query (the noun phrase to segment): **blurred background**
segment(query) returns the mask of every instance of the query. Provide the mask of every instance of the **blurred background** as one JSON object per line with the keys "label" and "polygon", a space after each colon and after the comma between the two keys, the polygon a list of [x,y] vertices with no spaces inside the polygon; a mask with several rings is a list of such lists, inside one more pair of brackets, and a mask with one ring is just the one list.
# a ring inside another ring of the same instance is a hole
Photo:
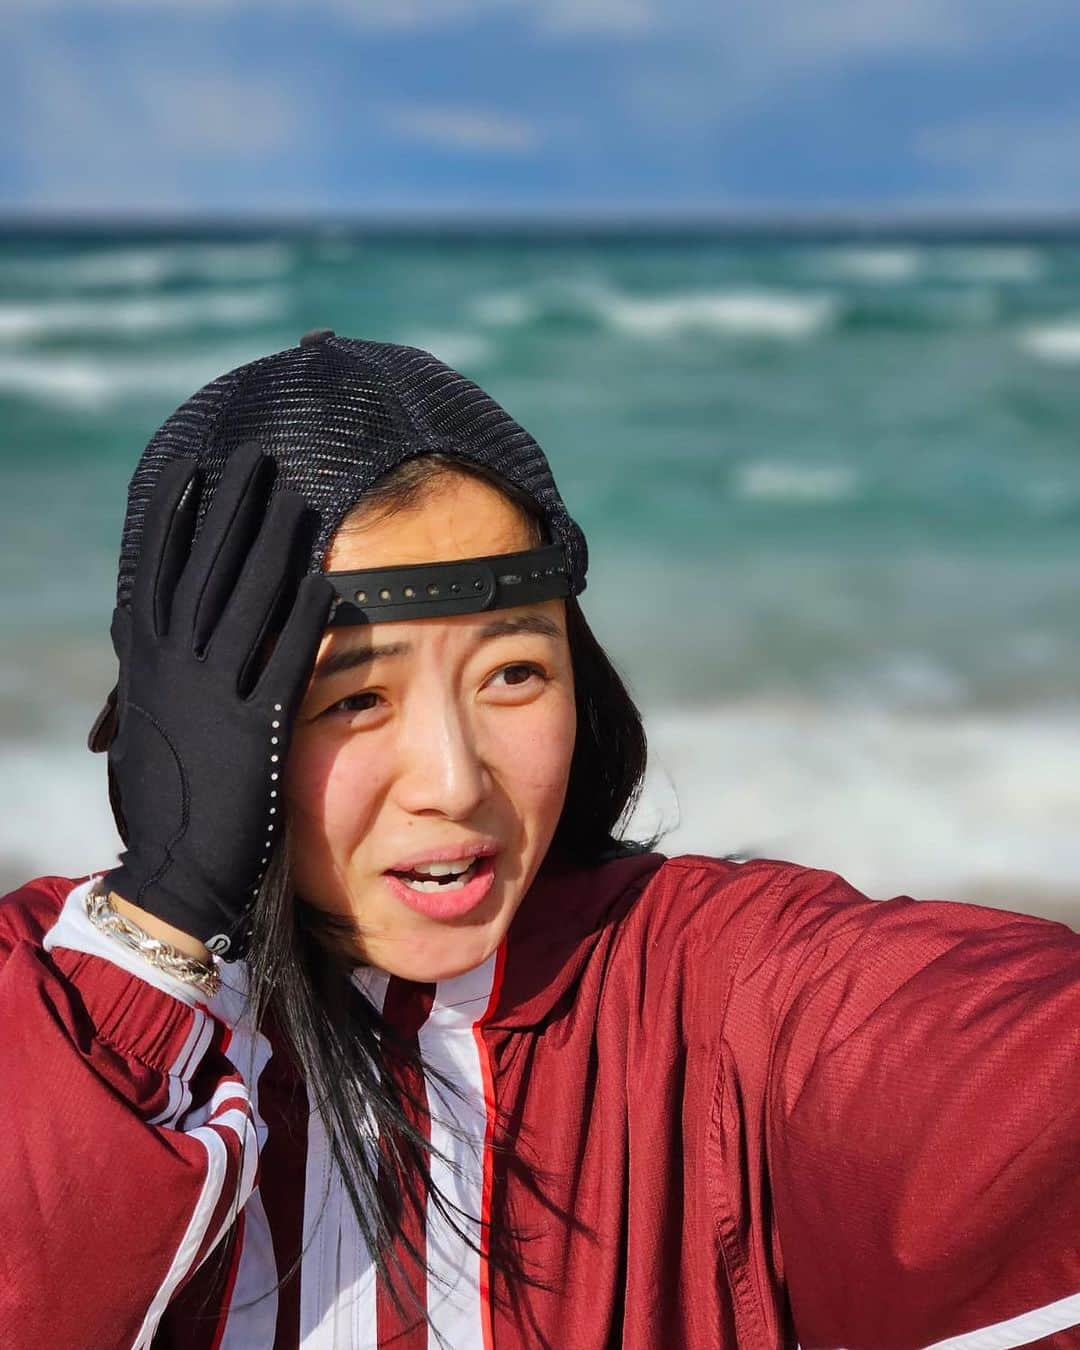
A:
{"label": "blurred background", "polygon": [[667,829],[666,850],[759,853],[837,870],[870,894],[968,899],[1080,922],[1080,87],[1074,79],[1080,12],[1064,0],[763,0],[754,7],[660,0],[0,0],[0,419],[0,558],[0,879],[5,889],[42,872],[77,876],[112,865],[119,847],[106,802],[104,760],[85,751],[85,733],[115,675],[108,631],[127,481],[145,440],[175,405],[207,379],[318,327],[426,347],[488,388],[543,444],[593,553],[585,609],[645,709],[653,762],[635,830]]}

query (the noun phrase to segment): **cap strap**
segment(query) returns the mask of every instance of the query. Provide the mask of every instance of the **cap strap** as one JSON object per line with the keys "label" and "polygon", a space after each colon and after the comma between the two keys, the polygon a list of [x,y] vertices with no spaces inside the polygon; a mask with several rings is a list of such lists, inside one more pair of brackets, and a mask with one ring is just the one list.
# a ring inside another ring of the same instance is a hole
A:
{"label": "cap strap", "polygon": [[554,544],[527,551],[454,561],[325,573],[339,595],[328,626],[358,625],[406,619],[445,616],[505,608],[569,596],[570,587],[563,545]]}

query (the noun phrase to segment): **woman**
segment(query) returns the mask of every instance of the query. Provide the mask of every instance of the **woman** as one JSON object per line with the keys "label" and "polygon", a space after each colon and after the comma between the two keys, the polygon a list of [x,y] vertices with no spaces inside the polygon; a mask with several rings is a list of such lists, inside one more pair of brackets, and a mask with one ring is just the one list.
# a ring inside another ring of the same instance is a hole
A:
{"label": "woman", "polygon": [[1080,1316],[1076,1039],[1080,939],[1060,924],[962,904],[867,900],[837,876],[784,862],[664,856],[618,837],[644,768],[640,718],[578,608],[587,554],[536,443],[480,389],[424,352],[319,332],[200,391],[152,439],[131,483],[113,631],[121,678],[90,739],[109,752],[110,793],[126,848],[117,867],[82,878],[37,878],[0,906],[6,1131],[0,1344],[16,1346],[471,1347],[862,1347],[1075,1345]]}

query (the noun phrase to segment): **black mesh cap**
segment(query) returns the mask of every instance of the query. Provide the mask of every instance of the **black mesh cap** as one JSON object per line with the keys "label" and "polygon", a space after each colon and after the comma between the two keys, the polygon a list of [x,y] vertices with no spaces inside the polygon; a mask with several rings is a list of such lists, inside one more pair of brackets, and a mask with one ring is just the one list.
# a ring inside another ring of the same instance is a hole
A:
{"label": "black mesh cap", "polygon": [[204,474],[196,533],[212,499],[227,458],[241,444],[254,440],[278,463],[274,490],[293,489],[320,513],[321,523],[312,548],[309,571],[320,571],[332,536],[349,510],[379,478],[409,458],[435,451],[491,469],[534,498],[552,539],[564,546],[572,595],[584,590],[588,550],[581,530],[568,514],[541,447],[499,404],[474,383],[423,349],[340,337],[325,329],[308,334],[296,347],[262,358],[213,380],[177,409],[150,440],[132,477],[122,535],[116,603],[128,604],[141,545],[145,509],[162,468],[177,457],[198,459]]}

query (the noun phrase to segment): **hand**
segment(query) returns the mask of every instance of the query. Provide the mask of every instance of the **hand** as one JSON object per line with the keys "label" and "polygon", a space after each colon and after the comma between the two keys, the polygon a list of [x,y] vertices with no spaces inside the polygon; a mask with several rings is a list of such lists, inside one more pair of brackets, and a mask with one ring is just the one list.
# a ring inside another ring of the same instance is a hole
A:
{"label": "hand", "polygon": [[[130,606],[115,609],[111,631],[120,669],[117,705],[118,729],[108,754],[127,826],[127,848],[105,882],[117,894],[232,959],[243,954],[251,930],[245,921],[283,825],[282,773],[292,728],[334,600],[333,586],[322,574],[305,575],[313,517],[297,492],[280,491],[267,502],[274,477],[274,461],[252,444],[233,452],[193,545],[202,472],[191,458],[175,461],[163,468],[148,505]],[[258,666],[268,635],[277,639],[262,669]]]}

